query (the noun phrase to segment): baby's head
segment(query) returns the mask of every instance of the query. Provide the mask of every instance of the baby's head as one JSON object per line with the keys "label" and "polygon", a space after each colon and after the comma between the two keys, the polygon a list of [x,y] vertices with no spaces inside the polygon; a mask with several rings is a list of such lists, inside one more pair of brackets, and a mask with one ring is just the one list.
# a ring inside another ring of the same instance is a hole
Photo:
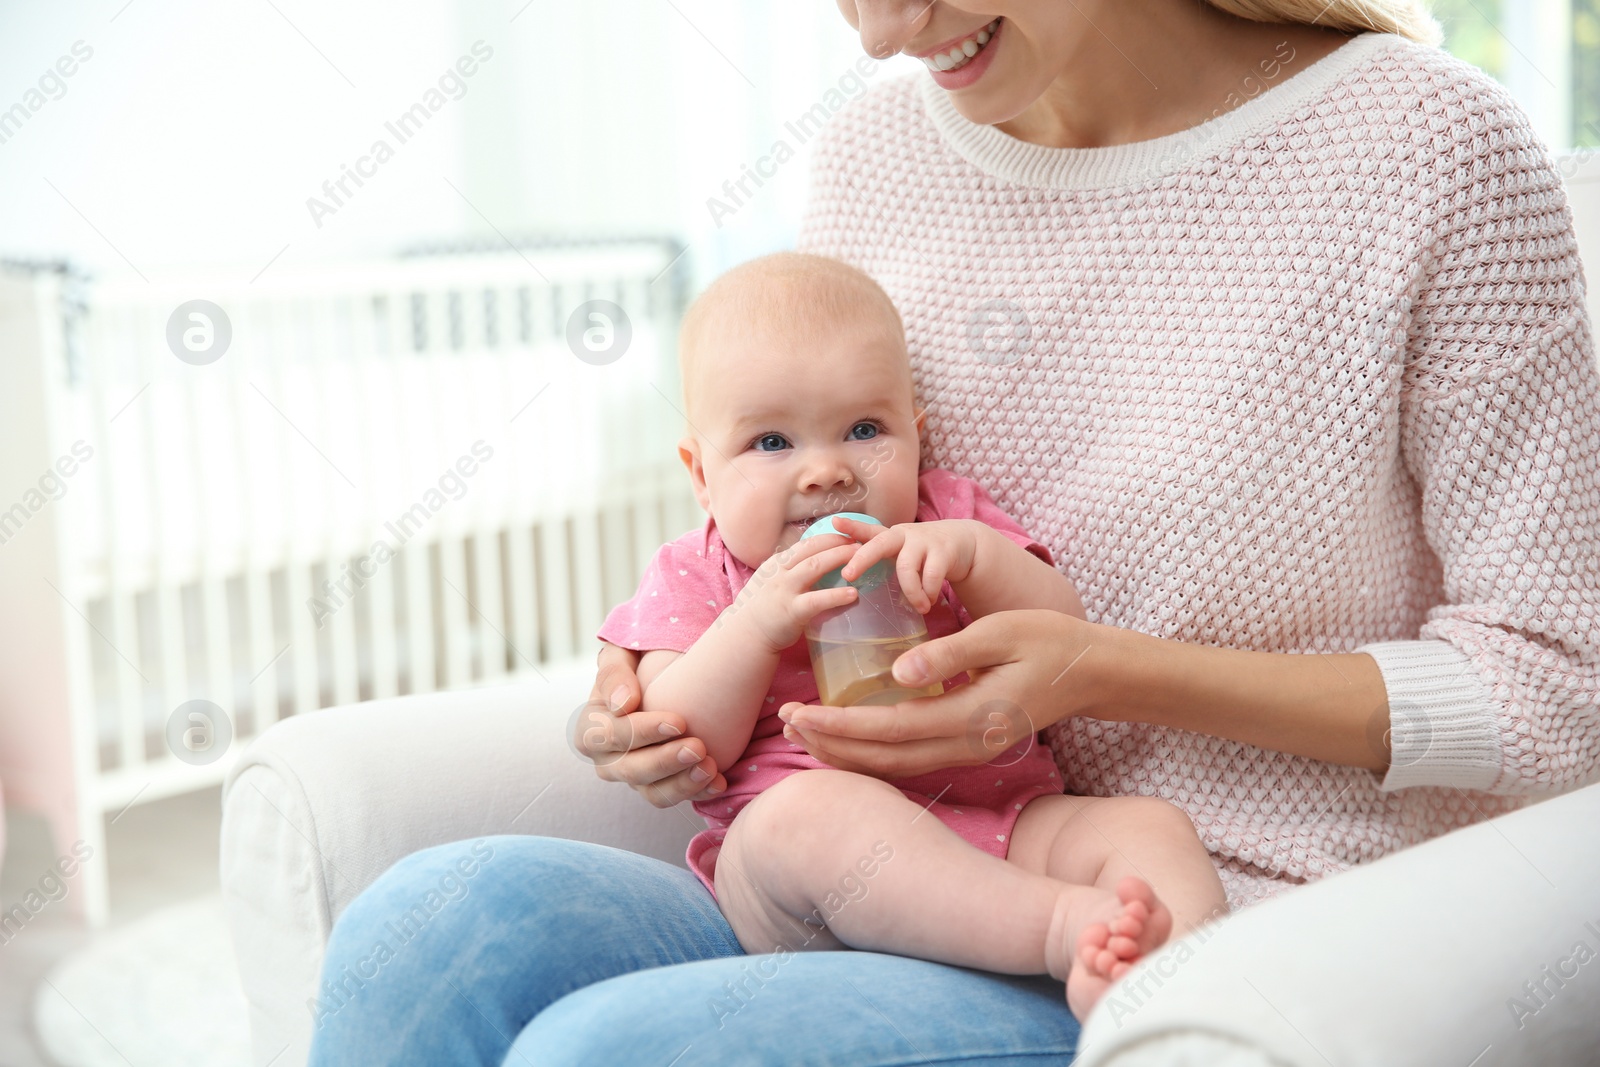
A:
{"label": "baby's head", "polygon": [[843,263],[818,256],[784,252],[748,261],[720,276],[690,306],[681,329],[679,351],[689,430],[678,446],[701,506],[709,511],[732,555],[753,568],[794,543],[812,518],[840,511],[863,512],[888,525],[913,521],[916,512],[921,412],[914,411],[913,386],[901,321],[886,293],[867,275]]}

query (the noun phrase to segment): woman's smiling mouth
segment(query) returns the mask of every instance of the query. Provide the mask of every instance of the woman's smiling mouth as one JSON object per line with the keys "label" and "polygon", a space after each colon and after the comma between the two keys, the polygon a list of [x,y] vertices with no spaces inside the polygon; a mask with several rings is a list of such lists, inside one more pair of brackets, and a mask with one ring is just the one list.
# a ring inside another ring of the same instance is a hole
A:
{"label": "woman's smiling mouth", "polygon": [[969,63],[989,42],[1002,20],[996,17],[991,23],[965,38],[934,52],[919,57],[931,71],[941,72],[957,70]]}

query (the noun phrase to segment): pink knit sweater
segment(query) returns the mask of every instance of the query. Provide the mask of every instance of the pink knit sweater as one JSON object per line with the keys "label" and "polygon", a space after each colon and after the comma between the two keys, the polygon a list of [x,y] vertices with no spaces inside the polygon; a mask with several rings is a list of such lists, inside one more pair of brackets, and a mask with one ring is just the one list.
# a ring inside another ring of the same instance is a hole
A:
{"label": "pink knit sweater", "polygon": [[800,248],[854,263],[879,280],[901,309],[928,424],[923,462],[973,478],[1048,547],[1079,590],[1091,620],[1180,641],[1274,652],[1369,652],[1387,682],[1394,759],[1385,776],[1177,729],[1073,718],[1048,732],[1069,791],[1090,795],[1155,794],[1190,812],[1236,906],[1592,780],[1600,771],[1600,389],[1571,214],[1556,169],[1522,113],[1500,85],[1444,53],[1391,35],[1365,34],[1233,110],[1181,134],[1104,149],[1043,148],[967,121],[921,72],[881,83],[837,116],[818,138]]}

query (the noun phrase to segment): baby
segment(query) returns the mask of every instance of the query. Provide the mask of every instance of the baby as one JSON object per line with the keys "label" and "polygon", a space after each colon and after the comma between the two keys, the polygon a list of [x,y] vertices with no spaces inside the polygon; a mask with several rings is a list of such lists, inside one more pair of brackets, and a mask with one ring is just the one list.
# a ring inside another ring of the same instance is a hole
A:
{"label": "baby", "polygon": [[[641,652],[642,709],[677,713],[725,773],[727,791],[695,807],[710,825],[690,843],[687,858],[749,953],[854,947],[1013,974],[1049,974],[1065,983],[1068,1006],[1081,1020],[1107,987],[1144,953],[1226,909],[1220,881],[1186,814],[1154,797],[1084,798],[1065,796],[1054,761],[1031,733],[988,762],[892,781],[832,768],[809,755],[777,713],[789,702],[818,703],[803,627],[818,613],[854,602],[854,588],[812,589],[818,578],[837,568],[851,581],[881,559],[892,559],[907,599],[923,615],[932,640],[994,611],[1047,608],[1085,617],[1078,596],[1049,554],[970,480],[936,469],[919,471],[920,424],[901,321],[886,293],[866,275],[833,259],[781,252],[743,264],[716,280],[686,313],[679,343],[689,433],[678,448],[708,522],[658,550],[635,596],[609,613],[599,637]],[[799,536],[814,518],[845,510],[871,515],[884,526],[836,520],[847,535]]]}

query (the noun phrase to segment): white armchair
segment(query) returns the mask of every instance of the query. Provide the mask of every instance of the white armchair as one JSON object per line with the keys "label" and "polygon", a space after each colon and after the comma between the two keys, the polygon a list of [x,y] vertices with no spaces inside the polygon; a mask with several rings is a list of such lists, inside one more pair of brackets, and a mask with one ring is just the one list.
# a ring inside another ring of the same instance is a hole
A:
{"label": "white armchair", "polygon": [[[1142,964],[1091,1015],[1078,1061],[1083,1067],[1194,1064],[1272,1065],[1594,1063],[1600,1049],[1600,851],[1600,785],[1594,785],[1280,896],[1166,948]],[[654,809],[623,787],[601,782],[570,750],[564,736],[571,715],[587,697],[593,667],[583,662],[530,681],[371,702],[288,719],[272,727],[243,754],[225,784],[221,863],[223,893],[252,1019],[254,1062],[282,1067],[304,1064],[312,1032],[309,1008],[332,923],[358,893],[404,855],[438,843],[501,833],[541,834],[597,841],[682,865],[684,847],[699,824],[690,812]]]}
{"label": "white armchair", "polygon": [[392,864],[417,850],[460,839],[507,833],[543,834],[603,843],[682,865],[686,844],[700,825],[694,813],[655,809],[624,787],[603,782],[572,752],[564,737],[570,715],[586,700],[594,676],[592,663],[579,663],[511,684],[367,702],[282,720],[251,745],[225,780],[220,866],[224,899],[251,1017],[254,1062],[289,1067],[305,1063],[312,1031],[307,1002],[313,998],[331,925],[353,899]]}

